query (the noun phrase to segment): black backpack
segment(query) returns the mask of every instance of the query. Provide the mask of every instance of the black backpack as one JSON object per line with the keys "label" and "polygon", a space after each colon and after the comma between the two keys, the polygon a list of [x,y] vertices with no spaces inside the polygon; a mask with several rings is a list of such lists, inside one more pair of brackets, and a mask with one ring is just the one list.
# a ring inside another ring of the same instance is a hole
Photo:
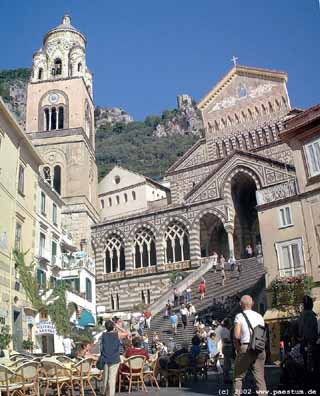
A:
{"label": "black backpack", "polygon": [[257,325],[254,329],[252,326],[247,316],[243,311],[242,313],[248,325],[250,331],[250,340],[248,348],[248,350],[251,350],[260,353],[264,351],[266,346],[266,331],[267,333],[266,327],[265,327],[261,325]]}

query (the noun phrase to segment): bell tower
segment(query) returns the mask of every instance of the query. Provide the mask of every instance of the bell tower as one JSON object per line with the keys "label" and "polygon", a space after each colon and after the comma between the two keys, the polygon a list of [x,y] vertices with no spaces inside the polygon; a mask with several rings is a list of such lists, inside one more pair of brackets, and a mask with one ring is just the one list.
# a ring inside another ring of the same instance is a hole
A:
{"label": "bell tower", "polygon": [[26,130],[45,162],[42,171],[45,178],[62,198],[65,204],[63,211],[63,224],[72,232],[74,241],[78,245],[90,241],[90,226],[98,221],[97,202],[97,169],[95,161],[95,137],[94,120],[93,83],[92,74],[86,65],[86,48],[87,42],[85,36],[71,24],[71,17],[65,14],[61,24],[51,30],[44,36],[43,45],[33,56],[32,74],[28,85],[27,100]]}

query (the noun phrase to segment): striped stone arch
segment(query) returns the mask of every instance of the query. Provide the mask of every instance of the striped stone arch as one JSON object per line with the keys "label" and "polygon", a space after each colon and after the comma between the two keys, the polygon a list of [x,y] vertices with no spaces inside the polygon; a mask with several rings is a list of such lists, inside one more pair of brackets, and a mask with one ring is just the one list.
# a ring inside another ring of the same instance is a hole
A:
{"label": "striped stone arch", "polygon": [[125,244],[127,240],[127,239],[122,231],[117,229],[113,229],[115,230],[109,230],[105,232],[103,236],[102,236],[100,240],[100,244],[103,246],[105,245],[107,240],[113,235],[117,235]]}
{"label": "striped stone arch", "polygon": [[244,173],[250,176],[254,181],[258,190],[262,188],[263,182],[262,184],[260,178],[257,174],[256,171],[246,166],[240,165],[236,165],[236,167],[232,170],[225,176],[224,177],[221,184],[221,196],[225,198],[226,197],[227,197],[229,192],[231,195],[231,182],[233,177],[238,173]]}
{"label": "striped stone arch", "polygon": [[155,226],[152,224],[148,222],[144,222],[135,225],[130,232],[127,239],[128,243],[128,244],[132,244],[134,240],[136,234],[140,229],[145,228],[151,231],[154,235],[157,240],[157,238],[159,233]]}
{"label": "striped stone arch", "polygon": [[159,231],[158,238],[162,240],[163,237],[166,230],[170,224],[171,223],[175,221],[180,222],[187,228],[187,229],[189,233],[192,228],[192,226],[189,220],[183,216],[181,215],[175,215],[168,217],[165,221],[161,226]]}
{"label": "striped stone arch", "polygon": [[211,209],[205,209],[199,212],[199,213],[194,220],[192,224],[192,232],[196,231],[200,231],[200,222],[202,217],[208,214],[212,214],[220,219],[223,224],[227,221],[227,219],[226,215],[219,210],[214,208],[209,208]]}

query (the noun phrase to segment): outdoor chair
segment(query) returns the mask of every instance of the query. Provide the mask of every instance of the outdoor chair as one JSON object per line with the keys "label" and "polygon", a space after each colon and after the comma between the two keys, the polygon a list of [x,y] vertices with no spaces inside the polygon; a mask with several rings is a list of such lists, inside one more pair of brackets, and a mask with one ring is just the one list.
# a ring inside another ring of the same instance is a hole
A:
{"label": "outdoor chair", "polygon": [[89,386],[91,390],[93,395],[96,396],[96,393],[92,384],[91,381],[93,379],[92,370],[93,359],[89,358],[87,358],[82,360],[73,366],[74,372],[74,376],[73,380],[74,382],[78,382],[80,391],[80,396],[84,396],[85,388],[87,384]]}
{"label": "outdoor chair", "polygon": [[138,389],[141,384],[141,390],[147,391],[144,381],[144,373],[143,371],[146,359],[144,356],[133,356],[125,360],[122,364],[127,367],[128,371],[123,371],[120,367],[119,372],[119,392],[121,392],[122,379],[128,380],[128,393],[130,394],[132,389],[132,385],[136,385]]}
{"label": "outdoor chair", "polygon": [[194,365],[193,370],[192,370],[195,377],[196,378],[198,374],[204,379],[207,379],[208,377],[208,355],[205,353],[201,353],[195,358]]}
{"label": "outdoor chair", "polygon": [[153,382],[159,390],[160,388],[157,379],[159,372],[159,360],[157,356],[148,366],[149,366],[149,369],[145,371],[144,372],[144,381],[148,380],[149,379],[152,387],[153,389]]}
{"label": "outdoor chair", "polygon": [[168,387],[170,378],[175,378],[177,379],[179,388],[181,388],[182,382],[182,381],[186,379],[188,375],[188,371],[191,367],[191,355],[188,353],[184,353],[179,356],[174,360],[177,364],[178,368],[174,369],[170,368],[166,369],[160,369],[160,373],[162,377],[165,381],[166,383],[166,387]]}
{"label": "outdoor chair", "polygon": [[38,396],[40,395],[39,388],[39,371],[40,363],[31,361],[25,362],[18,366],[15,371],[17,375],[21,378],[22,384],[22,395]]}
{"label": "outdoor chair", "polygon": [[23,384],[22,383],[21,377],[17,375],[14,371],[7,367],[2,365],[0,365],[0,393],[1,395],[10,396],[17,396],[15,395],[21,396]]}
{"label": "outdoor chair", "polygon": [[45,386],[44,396],[46,396],[50,388],[51,389],[56,389],[58,396],[60,396],[63,389],[71,390],[71,395],[74,396],[74,386],[72,369],[65,366],[57,361],[51,360],[47,360],[43,359],[41,363],[40,376],[40,384]]}
{"label": "outdoor chair", "polygon": [[66,363],[74,364],[73,358],[72,360],[70,357],[62,355],[59,356],[54,356],[55,360],[56,360],[61,363],[63,364]]}

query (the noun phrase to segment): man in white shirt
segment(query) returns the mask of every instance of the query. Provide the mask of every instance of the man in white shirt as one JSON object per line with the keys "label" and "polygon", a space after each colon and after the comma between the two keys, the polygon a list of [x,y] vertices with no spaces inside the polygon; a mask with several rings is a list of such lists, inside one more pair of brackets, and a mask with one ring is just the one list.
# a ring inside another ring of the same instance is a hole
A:
{"label": "man in white shirt", "polygon": [[74,348],[74,344],[73,340],[69,337],[65,337],[67,338],[64,338],[62,342],[63,342],[64,354],[66,356],[71,357],[72,353],[72,348]]}
{"label": "man in white shirt", "polygon": [[[239,396],[242,392],[242,382],[246,374],[248,369],[252,367],[252,371],[256,381],[257,391],[261,392],[262,394],[266,392],[266,386],[264,377],[265,351],[259,353],[252,350],[248,350],[248,348],[251,336],[251,331],[242,312],[236,315],[234,323],[234,343],[236,351],[236,355],[234,375],[234,394]],[[252,310],[253,304],[252,298],[248,295],[243,295],[240,301],[240,305],[243,311],[246,315],[253,329],[258,325],[265,326],[263,317],[258,313]]]}

